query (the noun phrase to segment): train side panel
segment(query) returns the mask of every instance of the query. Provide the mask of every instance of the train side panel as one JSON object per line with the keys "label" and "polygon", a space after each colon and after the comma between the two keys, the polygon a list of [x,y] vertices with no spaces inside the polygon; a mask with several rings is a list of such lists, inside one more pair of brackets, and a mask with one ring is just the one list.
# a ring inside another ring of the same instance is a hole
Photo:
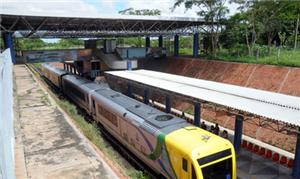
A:
{"label": "train side panel", "polygon": [[65,94],[70,98],[78,105],[82,108],[88,111],[89,107],[88,97],[88,93],[87,93],[80,88],[79,85],[78,85],[72,81],[68,79],[67,79],[69,75],[67,75],[62,78],[62,86],[64,94]]}
{"label": "train side panel", "polygon": [[[165,162],[161,161],[160,155],[156,158],[151,158],[158,145],[157,136],[144,130],[141,126],[142,120],[140,124],[139,122],[132,123],[132,118],[138,118],[136,116],[127,111],[127,110],[103,97],[97,95],[96,99],[93,94],[92,98],[96,104],[96,121],[100,122],[106,129],[112,135],[128,149],[132,152],[145,163],[158,173],[164,174],[167,176],[162,168],[164,168],[163,163]],[[111,117],[114,115],[116,117]],[[106,114],[102,113],[105,112]]]}

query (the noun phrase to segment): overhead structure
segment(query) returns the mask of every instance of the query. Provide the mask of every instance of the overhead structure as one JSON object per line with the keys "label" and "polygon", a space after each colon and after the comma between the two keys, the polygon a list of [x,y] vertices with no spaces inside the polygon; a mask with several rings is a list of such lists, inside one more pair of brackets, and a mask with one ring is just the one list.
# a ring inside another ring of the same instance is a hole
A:
{"label": "overhead structure", "polygon": [[279,121],[300,127],[300,98],[292,96],[243,87],[204,80],[169,74],[165,73],[146,70],[137,70],[133,71],[116,71],[106,72],[106,74],[121,78],[166,91],[169,95],[171,94],[184,96],[194,101],[208,102],[238,110],[242,112],[250,113],[259,116]]}
{"label": "overhead structure", "polygon": [[67,15],[59,16],[50,14],[19,14],[15,12],[12,14],[0,14],[1,18],[1,33],[13,33],[18,31],[17,35],[25,37],[52,38],[66,38],[77,37],[75,38],[84,37],[88,38],[109,37],[136,36],[143,35],[152,36],[163,35],[186,34],[191,34],[200,31],[200,26],[205,25],[205,20],[198,18],[176,17],[150,16],[118,15],[110,16],[94,16],[86,14],[84,15]]}

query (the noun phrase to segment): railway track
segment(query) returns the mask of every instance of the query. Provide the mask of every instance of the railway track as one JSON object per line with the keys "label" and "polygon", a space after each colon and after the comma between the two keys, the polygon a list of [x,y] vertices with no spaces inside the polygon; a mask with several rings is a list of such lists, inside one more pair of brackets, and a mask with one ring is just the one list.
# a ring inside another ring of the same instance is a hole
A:
{"label": "railway track", "polygon": [[[102,135],[109,142],[113,148],[115,150],[123,157],[133,166],[137,169],[143,171],[146,175],[147,176],[152,179],[162,179],[165,177],[155,173],[153,170],[146,165],[131,152],[128,150],[119,142],[111,135],[106,130],[101,124],[97,122],[97,127],[99,128]],[[67,99],[70,101],[79,108],[82,115],[84,115],[84,119],[88,122],[91,123],[94,121],[91,116],[87,114],[84,110],[77,106],[72,100],[65,96],[63,94],[60,89],[58,89],[55,85],[51,83],[51,81],[46,78],[44,78],[40,70],[35,66],[31,64],[26,64],[27,67],[35,74],[39,76],[39,79],[43,79],[42,83],[46,84],[46,85],[50,86],[51,89],[54,94],[60,99],[58,100]]]}

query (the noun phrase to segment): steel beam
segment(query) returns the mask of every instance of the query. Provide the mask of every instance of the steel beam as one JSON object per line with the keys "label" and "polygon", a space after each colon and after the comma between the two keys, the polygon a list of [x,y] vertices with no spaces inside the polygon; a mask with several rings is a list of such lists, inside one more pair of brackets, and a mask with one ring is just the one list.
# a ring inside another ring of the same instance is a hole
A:
{"label": "steel beam", "polygon": [[194,125],[198,127],[200,127],[201,117],[201,103],[197,103],[195,104],[194,105]]}
{"label": "steel beam", "polygon": [[144,89],[144,102],[145,104],[149,104],[149,90],[148,89]]}
{"label": "steel beam", "polygon": [[165,111],[166,113],[170,113],[171,111],[171,100],[169,96],[166,96],[165,99]]}
{"label": "steel beam", "polygon": [[234,147],[236,151],[239,151],[241,146],[242,140],[243,127],[243,123],[244,117],[241,115],[236,115],[235,125],[234,140]]}
{"label": "steel beam", "polygon": [[3,35],[4,45],[5,43],[5,48],[9,48],[11,53],[12,63],[15,64],[16,64],[16,54],[13,41],[12,33],[4,33]]}
{"label": "steel beam", "polygon": [[300,126],[298,129],[297,140],[295,153],[294,164],[293,168],[292,175],[295,179],[299,179],[300,177]]}
{"label": "steel beam", "polygon": [[199,33],[195,33],[193,36],[193,57],[196,58],[198,57],[199,45]]}
{"label": "steel beam", "polygon": [[161,34],[158,39],[158,45],[161,49],[163,46],[163,36]]}
{"label": "steel beam", "polygon": [[150,48],[151,46],[150,36],[149,38],[148,35],[145,39],[145,46],[146,48]]}
{"label": "steel beam", "polygon": [[174,37],[174,56],[178,56],[179,54],[179,36],[177,33]]}

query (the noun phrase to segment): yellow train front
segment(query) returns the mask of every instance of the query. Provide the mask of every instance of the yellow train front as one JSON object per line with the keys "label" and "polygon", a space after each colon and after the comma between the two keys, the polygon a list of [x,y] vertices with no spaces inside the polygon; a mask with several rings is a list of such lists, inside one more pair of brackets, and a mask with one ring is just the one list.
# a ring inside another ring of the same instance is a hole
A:
{"label": "yellow train front", "polygon": [[196,178],[201,179],[236,179],[236,161],[234,149],[232,145],[229,141],[211,133],[202,129],[192,126],[179,129],[168,134],[165,138],[165,142],[169,154],[170,162],[171,162],[177,177],[177,178],[196,179]]}
{"label": "yellow train front", "polygon": [[229,141],[202,129],[188,123],[184,120],[173,115],[165,113],[111,89],[105,84],[98,84],[83,78],[68,73],[57,69],[51,65],[43,64],[43,74],[58,87],[79,106],[92,116],[94,120],[98,122],[117,140],[126,148],[148,166],[162,178],[179,179],[236,179],[236,162],[235,153],[232,145]]}

